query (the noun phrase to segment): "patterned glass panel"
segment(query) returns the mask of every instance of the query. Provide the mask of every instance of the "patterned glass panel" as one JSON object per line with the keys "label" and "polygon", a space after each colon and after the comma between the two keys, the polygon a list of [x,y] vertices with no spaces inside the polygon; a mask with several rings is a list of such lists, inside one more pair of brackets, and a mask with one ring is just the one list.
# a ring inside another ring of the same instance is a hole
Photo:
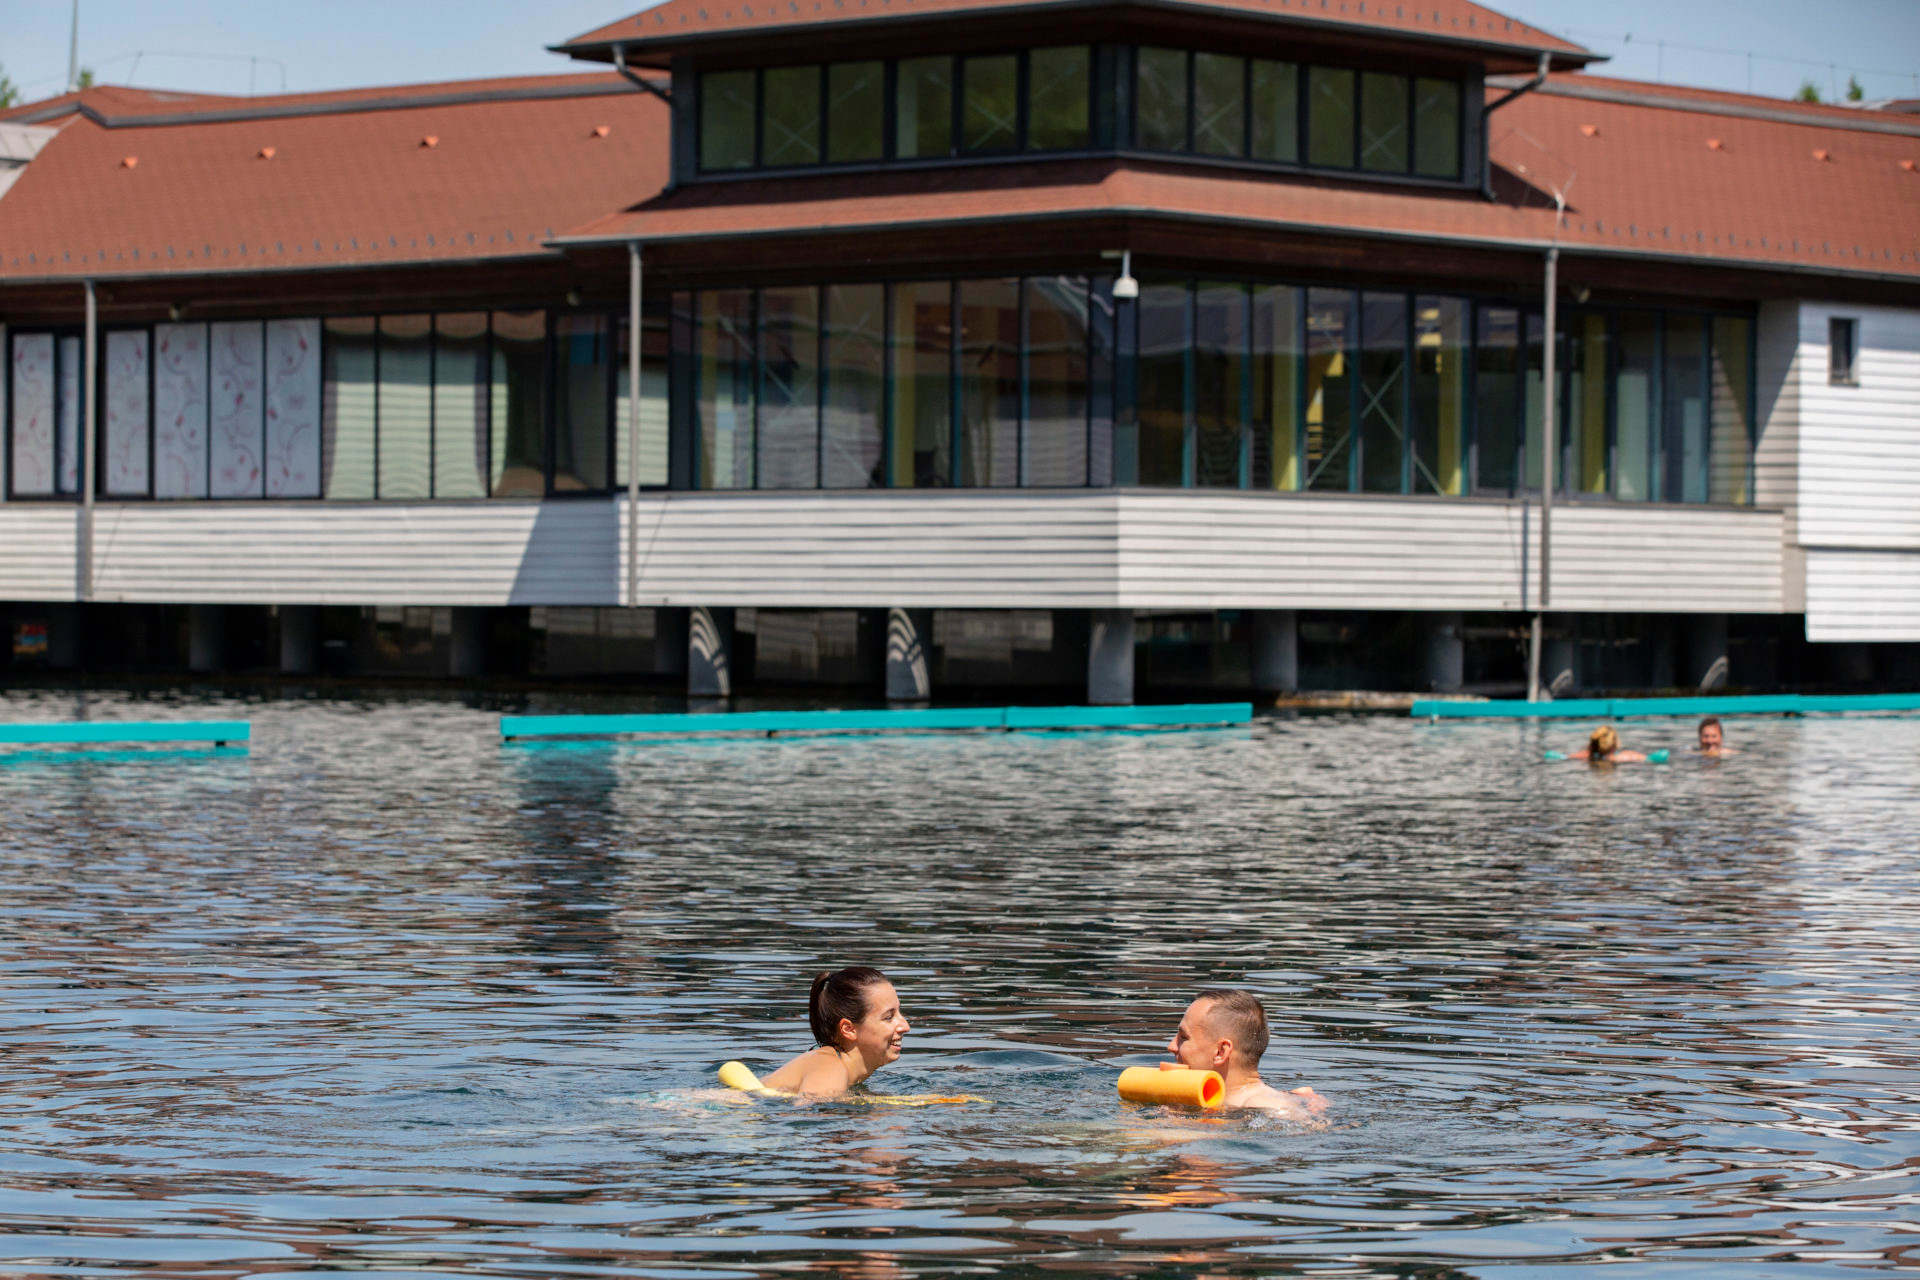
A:
{"label": "patterned glass panel", "polygon": [[217,323],[209,326],[210,376],[211,497],[256,498],[264,495],[262,455],[264,418],[263,335],[259,321]]}
{"label": "patterned glass panel", "polygon": [[205,324],[166,324],[155,326],[153,343],[154,493],[155,498],[197,498],[207,496],[208,424],[208,332]]}
{"label": "patterned glass panel", "polygon": [[108,332],[104,344],[106,386],[102,468],[105,493],[115,496],[146,496],[149,486],[150,335],[144,330]]}
{"label": "patterned glass panel", "polygon": [[80,491],[82,401],[81,396],[83,363],[81,340],[75,336],[61,338],[58,343],[58,368],[56,414],[56,450],[58,489],[61,494],[76,494]]}
{"label": "patterned glass panel", "polygon": [[53,491],[55,384],[55,342],[51,334],[16,334],[12,341],[11,484],[13,494],[24,496],[50,495]]}
{"label": "patterned glass panel", "polygon": [[266,492],[269,497],[312,498],[320,495],[320,400],[321,378],[320,324],[316,319],[290,319],[270,321],[266,327]]}

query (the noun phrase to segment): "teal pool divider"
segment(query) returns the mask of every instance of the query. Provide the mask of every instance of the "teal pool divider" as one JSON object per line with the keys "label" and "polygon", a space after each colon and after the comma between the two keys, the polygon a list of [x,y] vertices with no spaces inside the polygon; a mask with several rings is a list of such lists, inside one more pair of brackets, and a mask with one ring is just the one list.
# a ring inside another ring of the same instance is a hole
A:
{"label": "teal pool divider", "polygon": [[250,741],[250,721],[208,721],[124,722],[102,721],[54,723],[0,723],[0,744],[35,745],[144,742],[211,742],[217,745]]}
{"label": "teal pool divider", "polygon": [[1433,718],[1621,719],[1660,716],[1683,716],[1920,711],[1920,693],[1851,695],[1802,695],[1798,694],[1648,698],[1582,699],[1535,703],[1516,700],[1471,701],[1421,700],[1411,705],[1410,716]]}
{"label": "teal pool divider", "polygon": [[909,731],[1090,729],[1147,727],[1196,728],[1246,724],[1253,718],[1250,702],[1112,707],[1036,707],[775,711],[607,715],[502,716],[499,729],[503,739],[625,735],[629,734],[810,733]]}

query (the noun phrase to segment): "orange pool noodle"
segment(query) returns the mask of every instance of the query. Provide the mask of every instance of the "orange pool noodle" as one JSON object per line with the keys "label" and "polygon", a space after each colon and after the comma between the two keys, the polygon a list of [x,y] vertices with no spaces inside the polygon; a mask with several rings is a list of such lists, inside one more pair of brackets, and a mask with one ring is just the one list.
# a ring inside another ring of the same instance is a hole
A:
{"label": "orange pool noodle", "polygon": [[1122,1072],[1118,1081],[1118,1092],[1123,1099],[1134,1102],[1195,1107],[1205,1109],[1220,1108],[1224,1100],[1224,1083],[1219,1073],[1185,1068],[1163,1069],[1152,1067],[1131,1067]]}

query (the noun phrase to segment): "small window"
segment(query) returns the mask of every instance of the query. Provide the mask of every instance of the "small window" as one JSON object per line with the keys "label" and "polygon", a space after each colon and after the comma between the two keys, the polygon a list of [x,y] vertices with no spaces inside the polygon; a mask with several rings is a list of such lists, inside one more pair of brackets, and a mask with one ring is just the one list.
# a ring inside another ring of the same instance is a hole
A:
{"label": "small window", "polygon": [[755,73],[751,71],[704,73],[700,79],[700,167],[709,172],[751,168],[754,163]]}
{"label": "small window", "polygon": [[771,168],[819,164],[821,158],[821,71],[818,65],[768,69],[763,76],[761,164]]}
{"label": "small window", "polygon": [[1018,141],[1018,57],[1009,54],[969,57],[962,60],[961,150],[974,153],[1012,150]]}
{"label": "small window", "polygon": [[828,69],[827,158],[829,162],[872,161],[882,158],[885,105],[885,64],[877,60],[830,64]]}
{"label": "small window", "polygon": [[945,157],[951,153],[953,92],[953,68],[951,58],[945,55],[904,60],[898,64],[896,95],[896,154],[901,158]]}
{"label": "small window", "polygon": [[1830,346],[1829,382],[1836,385],[1857,385],[1857,321],[1852,318],[1833,317],[1829,322]]}
{"label": "small window", "polygon": [[1090,117],[1091,51],[1087,46],[1035,49],[1030,56],[1029,64],[1027,149],[1031,150],[1067,150],[1084,148],[1090,144]]}

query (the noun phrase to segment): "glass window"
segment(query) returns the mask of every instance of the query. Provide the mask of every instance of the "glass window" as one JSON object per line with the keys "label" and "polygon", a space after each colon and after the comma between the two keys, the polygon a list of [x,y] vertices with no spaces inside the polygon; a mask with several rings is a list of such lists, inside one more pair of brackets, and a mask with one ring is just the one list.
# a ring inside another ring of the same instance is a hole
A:
{"label": "glass window", "polygon": [[826,292],[825,351],[822,362],[824,390],[822,485],[829,488],[883,487],[884,301],[884,287],[878,284],[830,285]]}
{"label": "glass window", "polygon": [[1461,165],[1461,88],[1457,81],[1422,77],[1414,81],[1415,168],[1422,177],[1458,178]]}
{"label": "glass window", "polygon": [[1608,494],[1609,459],[1607,409],[1607,378],[1609,355],[1609,336],[1606,316],[1598,314],[1573,315],[1567,332],[1566,345],[1563,430],[1565,470],[1558,487],[1568,491],[1590,494]]}
{"label": "glass window", "polygon": [[1831,317],[1829,321],[1829,384],[1842,385],[1856,385],[1857,322],[1854,318]]}
{"label": "glass window", "polygon": [[761,291],[759,345],[761,376],[758,405],[756,486],[768,489],[813,488],[819,483],[819,291],[814,286],[765,289]]}
{"label": "glass window", "polygon": [[1091,50],[1086,46],[1034,49],[1029,55],[1029,89],[1027,149],[1031,150],[1069,150],[1086,148],[1090,141]]}
{"label": "glass window", "polygon": [[696,486],[705,489],[732,489],[753,487],[753,436],[755,403],[752,310],[753,298],[751,290],[707,291],[696,295],[696,384],[694,409],[697,427]]}
{"label": "glass window", "polygon": [[1415,299],[1412,395],[1413,417],[1413,454],[1411,484],[1413,492],[1458,495],[1465,492],[1465,462],[1467,303],[1457,298],[1420,296]]}
{"label": "glass window", "polygon": [[755,97],[755,74],[752,70],[704,73],[699,79],[700,125],[700,167],[708,172],[751,168],[754,163]]}
{"label": "glass window", "polygon": [[21,496],[49,496],[54,492],[56,403],[62,382],[57,376],[57,345],[53,335],[45,333],[17,333],[12,337],[10,427],[11,442],[8,478],[11,493]]}
{"label": "glass window", "polygon": [[1367,72],[1361,78],[1361,115],[1360,146],[1361,166],[1368,171],[1406,173],[1410,165],[1408,124],[1409,108],[1409,84],[1404,76]]}
{"label": "glass window", "polygon": [[959,404],[960,412],[960,483],[965,486],[1012,487],[1019,484],[1020,334],[1019,283],[1018,279],[967,280],[959,284],[961,331]]}
{"label": "glass window", "polygon": [[961,150],[972,153],[1013,150],[1017,143],[1018,85],[1018,57],[1010,54],[962,58],[962,91]]}
{"label": "glass window", "polygon": [[416,500],[430,497],[432,442],[432,382],[431,317],[426,315],[388,316],[380,318],[377,496],[384,500]]}
{"label": "glass window", "polygon": [[547,406],[547,325],[544,311],[506,311],[491,313],[491,364],[489,416],[493,429],[491,494],[497,498],[543,497],[545,493],[545,429]]}
{"label": "glass window", "polygon": [[468,499],[485,497],[488,455],[487,314],[477,312],[441,314],[435,317],[434,396],[434,497],[442,499]]}
{"label": "glass window", "polygon": [[1407,299],[1404,294],[1367,292],[1361,296],[1361,489],[1370,492],[1404,492],[1407,457],[1406,409],[1408,382],[1406,375]]}
{"label": "glass window", "polygon": [[951,466],[952,288],[946,281],[893,285],[891,355],[892,484],[896,487],[946,487],[952,484]]}
{"label": "glass window", "polygon": [[[265,496],[262,460],[265,424],[261,380],[263,364],[263,326],[256,321],[217,322],[209,326],[210,450],[210,496],[217,498],[259,498]],[[61,339],[61,492],[77,492],[77,470],[70,481],[66,468],[73,454],[67,442],[69,430],[78,441],[79,339]],[[76,417],[70,422],[64,409],[72,403]]]}
{"label": "glass window", "polygon": [[1185,283],[1143,286],[1138,304],[1137,410],[1138,420],[1136,484],[1179,487],[1186,483],[1186,431],[1188,415],[1188,369],[1191,352],[1191,291]]}
{"label": "glass window", "polygon": [[[649,306],[643,314],[638,480],[642,485],[661,486],[669,483],[669,324],[666,309]],[[620,316],[617,327],[616,402],[614,430],[616,460],[614,482],[619,489],[628,485],[631,450],[630,332],[625,316]]]}
{"label": "glass window", "polygon": [[1614,376],[1616,497],[1626,500],[1648,500],[1655,497],[1651,464],[1656,437],[1658,383],[1659,315],[1647,312],[1623,312],[1616,316],[1617,367]]}
{"label": "glass window", "polygon": [[556,373],[559,378],[551,491],[556,492],[602,491],[610,487],[608,440],[610,421],[610,325],[606,315],[572,314],[555,318]]}
{"label": "glass window", "polygon": [[763,72],[763,129],[761,164],[767,168],[819,164],[821,137],[820,66],[769,68]]}
{"label": "glass window", "polygon": [[1257,287],[1252,293],[1252,485],[1257,488],[1298,490],[1302,480],[1299,446],[1298,377],[1301,348],[1300,290],[1286,286]]}
{"label": "glass window", "polygon": [[1706,502],[1708,488],[1707,437],[1707,378],[1706,321],[1698,316],[1668,315],[1664,339],[1665,363],[1662,380],[1664,395],[1662,442],[1669,475],[1662,497],[1667,501]]}
{"label": "glass window", "polygon": [[1228,283],[1201,283],[1195,291],[1194,320],[1193,387],[1195,434],[1195,484],[1202,487],[1243,488],[1245,402],[1248,393],[1249,297],[1245,286]]}
{"label": "glass window", "polygon": [[1188,146],[1187,122],[1189,101],[1188,54],[1184,50],[1143,47],[1137,50],[1137,68],[1135,92],[1135,146],[1145,150],[1184,151]]}
{"label": "glass window", "polygon": [[1717,317],[1712,321],[1711,462],[1709,501],[1746,504],[1752,501],[1751,468],[1753,438],[1752,387],[1752,321],[1743,317]]}
{"label": "glass window", "polygon": [[1356,338],[1355,296],[1348,290],[1314,289],[1308,291],[1306,359],[1306,443],[1307,489],[1344,491],[1352,488],[1354,452],[1352,445],[1353,403],[1352,351]]}
{"label": "glass window", "polygon": [[1523,415],[1524,439],[1522,454],[1526,488],[1537,492],[1542,482],[1543,440],[1543,404],[1544,354],[1542,317],[1537,313],[1528,313],[1525,320],[1526,328],[1524,399]]}
{"label": "glass window", "polygon": [[323,494],[330,499],[362,500],[374,498],[376,385],[375,322],[370,316],[327,319],[323,327]]}
{"label": "glass window", "polygon": [[827,158],[830,162],[872,161],[882,158],[885,108],[884,62],[875,60],[832,64],[828,67]]}
{"label": "glass window", "polygon": [[1476,489],[1511,493],[1518,488],[1519,427],[1522,399],[1522,384],[1520,312],[1510,307],[1480,306],[1476,318],[1474,388],[1477,477]]}
{"label": "glass window", "polygon": [[1254,159],[1292,163],[1299,160],[1298,117],[1298,69],[1297,64],[1256,59],[1250,65],[1250,154]]}
{"label": "glass window", "polygon": [[1246,59],[1214,53],[1197,53],[1194,65],[1194,147],[1198,153],[1239,157],[1247,152]]}
{"label": "glass window", "polygon": [[896,155],[901,158],[946,157],[952,152],[953,63],[950,57],[938,56],[903,60],[897,64],[896,113]]}
{"label": "glass window", "polygon": [[1354,107],[1355,73],[1350,70],[1320,67],[1309,68],[1308,143],[1308,161],[1315,165],[1351,168],[1355,162],[1355,130]]}
{"label": "glass window", "polygon": [[[208,327],[203,324],[168,324],[155,326],[153,385],[154,424],[154,495],[160,498],[204,498],[209,491],[208,462]],[[371,406],[369,402],[366,435],[369,492],[365,496],[371,497]],[[325,414],[326,396],[321,396],[323,450],[328,436]],[[372,387],[371,350],[365,382],[370,396]],[[355,322],[371,333],[372,319]]]}
{"label": "glass window", "polygon": [[1111,277],[1098,276],[1091,281],[1088,315],[1088,485],[1105,486],[1115,483],[1116,445],[1116,305],[1111,295]]}
{"label": "glass window", "polygon": [[150,334],[144,329],[106,332],[103,345],[105,391],[101,417],[101,455],[97,461],[103,492],[115,496],[144,496],[149,492],[150,413]]}
{"label": "glass window", "polygon": [[1027,337],[1026,484],[1037,486],[1084,486],[1087,482],[1088,406],[1088,281],[1081,277],[1038,277],[1026,281]]}

